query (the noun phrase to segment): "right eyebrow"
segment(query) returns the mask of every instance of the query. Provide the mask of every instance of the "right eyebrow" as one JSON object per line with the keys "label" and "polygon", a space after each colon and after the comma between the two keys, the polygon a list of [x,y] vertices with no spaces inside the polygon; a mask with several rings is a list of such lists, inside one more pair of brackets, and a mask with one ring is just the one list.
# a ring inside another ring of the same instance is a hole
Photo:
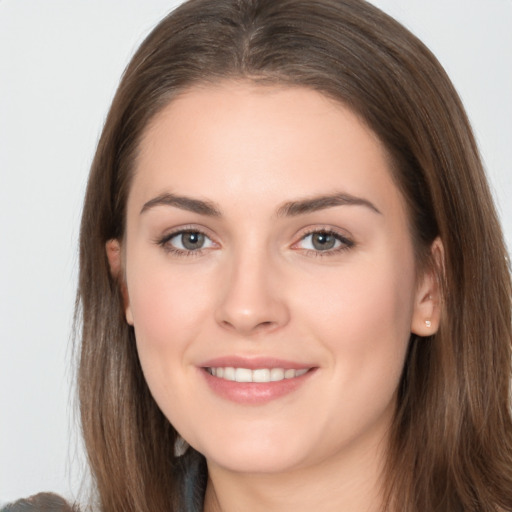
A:
{"label": "right eyebrow", "polygon": [[148,201],[144,204],[139,214],[141,214],[157,206],[170,206],[193,212],[202,215],[214,217],[220,217],[221,213],[218,207],[212,202],[195,199],[185,196],[180,196],[169,193],[164,193]]}

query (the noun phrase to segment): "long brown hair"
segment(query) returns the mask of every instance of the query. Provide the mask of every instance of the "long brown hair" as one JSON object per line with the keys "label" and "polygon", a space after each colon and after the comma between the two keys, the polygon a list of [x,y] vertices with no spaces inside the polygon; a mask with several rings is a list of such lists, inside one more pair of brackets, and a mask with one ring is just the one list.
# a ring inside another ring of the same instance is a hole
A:
{"label": "long brown hair", "polygon": [[[412,336],[400,387],[386,469],[387,507],[410,511],[483,511],[512,510],[512,424],[510,414],[511,345],[511,282],[506,249],[472,132],[459,97],[438,61],[419,40],[394,20],[363,0],[189,0],[160,22],[139,48],[125,72],[105,124],[91,170],[83,212],[80,240],[80,267],[77,314],[82,330],[78,379],[83,432],[101,511],[184,511],[197,488],[199,504],[205,476],[202,456],[193,450],[179,459],[174,456],[175,431],[155,404],[143,378],[136,351],[133,332],[124,319],[119,283],[110,275],[104,245],[111,238],[123,238],[126,202],[138,145],[148,121],[180,92],[194,84],[234,79],[312,88],[349,106],[370,126],[387,148],[397,184],[407,203],[419,267],[429,264],[429,249],[436,236],[443,241],[445,255],[442,275],[443,311],[441,326],[433,337],[422,339]],[[199,467],[192,489],[179,480],[195,465]]]}

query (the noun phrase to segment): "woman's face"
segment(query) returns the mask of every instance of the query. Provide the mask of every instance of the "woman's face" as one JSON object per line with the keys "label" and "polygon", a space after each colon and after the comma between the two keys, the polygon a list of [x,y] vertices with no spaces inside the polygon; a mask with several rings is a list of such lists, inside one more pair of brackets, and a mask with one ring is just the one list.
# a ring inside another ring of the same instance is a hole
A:
{"label": "woman's face", "polygon": [[308,88],[281,88],[230,82],[192,89],[175,99],[152,122],[143,137],[127,208],[127,227],[123,250],[126,281],[126,318],[134,327],[141,364],[152,394],[167,418],[191,445],[204,454],[211,464],[237,471],[278,472],[336,460],[362,453],[374,453],[390,425],[396,394],[411,331],[423,334],[429,282],[427,276],[417,283],[414,255],[403,200],[393,181],[385,151],[376,136],[347,108]]}

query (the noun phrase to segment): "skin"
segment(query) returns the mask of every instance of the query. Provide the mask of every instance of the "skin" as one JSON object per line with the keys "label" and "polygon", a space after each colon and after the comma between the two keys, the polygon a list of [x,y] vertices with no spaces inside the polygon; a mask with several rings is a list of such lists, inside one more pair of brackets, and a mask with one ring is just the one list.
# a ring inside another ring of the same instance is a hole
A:
{"label": "skin", "polygon": [[[421,335],[433,334],[438,327],[437,287],[433,274],[417,270],[404,201],[392,179],[387,154],[377,137],[347,108],[309,89],[269,87],[242,82],[229,82],[191,89],[175,99],[154,118],[142,140],[128,202],[125,239],[106,244],[113,274],[123,273],[127,321],[134,326],[142,368],[153,395],[165,415],[186,440],[207,457],[209,474],[205,511],[328,510],[361,511],[379,510],[381,474],[397,389],[411,332]],[[293,361],[314,368],[301,385],[292,392],[261,404],[236,403],[218,395],[207,385],[201,364],[212,358],[236,355],[248,358],[263,356]],[[342,204],[287,216],[283,204],[336,193],[358,198],[362,204]],[[216,216],[190,211],[181,205],[160,204],[163,193],[207,202],[216,208]],[[202,250],[183,251],[182,229],[199,231],[207,235]],[[322,251],[313,245],[312,230],[334,233],[334,247]]]}

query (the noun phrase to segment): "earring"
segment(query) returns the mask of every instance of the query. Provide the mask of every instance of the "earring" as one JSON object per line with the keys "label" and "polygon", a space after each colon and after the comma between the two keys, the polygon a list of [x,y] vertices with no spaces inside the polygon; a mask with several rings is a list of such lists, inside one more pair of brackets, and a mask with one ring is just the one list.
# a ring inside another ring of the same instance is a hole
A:
{"label": "earring", "polygon": [[184,440],[182,436],[178,434],[174,445],[174,453],[175,457],[180,457],[184,455],[187,451],[189,447],[189,444]]}
{"label": "earring", "polygon": [[425,323],[426,327],[429,328],[430,328],[432,324],[430,320],[426,320]]}

